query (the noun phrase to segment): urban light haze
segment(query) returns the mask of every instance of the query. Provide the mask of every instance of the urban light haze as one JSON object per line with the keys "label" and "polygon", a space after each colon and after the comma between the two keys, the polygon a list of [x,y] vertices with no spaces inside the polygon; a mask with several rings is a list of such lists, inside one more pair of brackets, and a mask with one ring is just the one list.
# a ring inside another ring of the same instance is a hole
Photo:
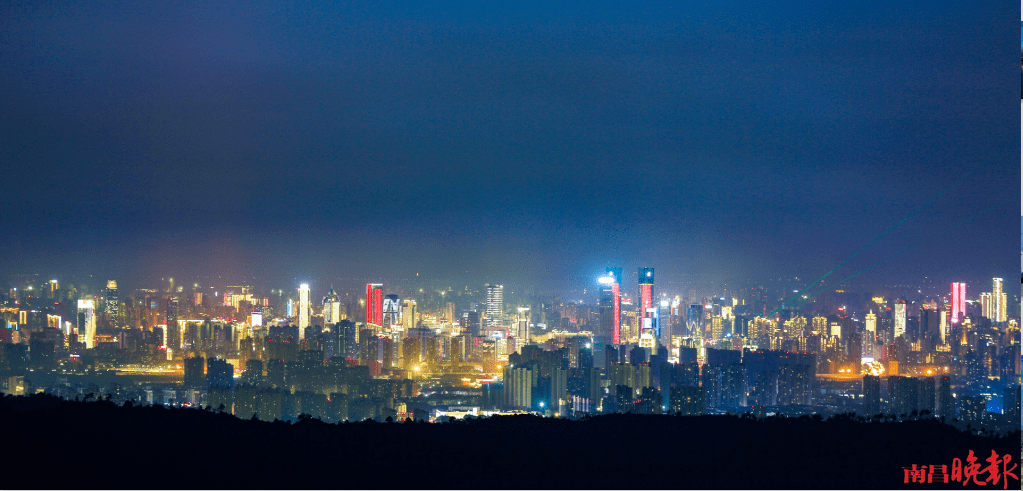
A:
{"label": "urban light haze", "polygon": [[[505,5],[383,3],[262,5],[105,2],[100,4],[9,2],[0,9],[0,88],[4,213],[10,233],[0,246],[0,267],[10,273],[117,277],[127,286],[147,286],[147,278],[217,276],[310,282],[320,288],[349,279],[346,289],[377,278],[420,278],[470,284],[493,281],[562,292],[580,289],[608,266],[657,266],[663,279],[682,282],[711,274],[714,283],[819,275],[969,173],[966,179],[857,259],[862,267],[1014,196],[1017,167],[1010,164],[1013,141],[1000,45],[989,33],[1007,30],[993,2],[966,8],[949,1],[893,9],[881,2],[851,6],[767,5],[571,3],[530,2]],[[871,272],[870,279],[885,283],[933,278],[1010,276],[1015,223],[1007,204]]]}

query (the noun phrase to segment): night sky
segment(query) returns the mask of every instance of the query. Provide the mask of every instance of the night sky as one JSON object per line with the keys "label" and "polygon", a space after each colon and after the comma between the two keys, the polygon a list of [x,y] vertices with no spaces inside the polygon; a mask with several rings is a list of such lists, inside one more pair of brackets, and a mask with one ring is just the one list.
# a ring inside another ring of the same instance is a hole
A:
{"label": "night sky", "polygon": [[1014,17],[1004,2],[873,2],[721,6],[719,2],[515,2],[444,2],[432,8],[417,2],[28,2],[0,3],[0,217],[0,274],[93,275],[129,282],[148,277],[220,274],[323,283],[406,277],[564,289],[589,286],[606,265],[656,267],[660,281],[712,276],[758,281],[781,274],[816,278],[957,181],[967,178],[850,263],[849,274],[986,210],[991,211],[862,276],[881,283],[928,276],[945,281],[1015,276],[1017,133],[1010,100],[1016,89],[1010,62]]}

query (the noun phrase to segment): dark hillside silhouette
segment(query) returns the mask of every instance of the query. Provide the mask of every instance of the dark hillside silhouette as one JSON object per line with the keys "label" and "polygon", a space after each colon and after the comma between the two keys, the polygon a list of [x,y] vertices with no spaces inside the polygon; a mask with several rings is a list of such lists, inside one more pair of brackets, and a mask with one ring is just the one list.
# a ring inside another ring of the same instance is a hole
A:
{"label": "dark hillside silhouette", "polygon": [[[335,425],[304,417],[294,424],[240,419],[213,409],[173,409],[156,406],[117,405],[108,401],[77,402],[44,395],[25,397],[4,396],[0,404],[0,417],[7,422],[5,467],[28,479],[13,487],[42,488],[247,488],[526,489],[777,488],[796,489],[901,488],[904,465],[951,464],[954,457],[964,459],[971,448],[983,460],[993,450],[1019,458],[1019,431],[1000,438],[972,435],[932,420],[870,423],[844,415],[826,420],[813,417],[756,419],[751,416],[678,416],[617,414],[574,421],[521,415],[437,424],[364,422]],[[58,447],[73,455],[74,466],[58,462]],[[962,488],[960,483],[950,483],[946,488]]]}

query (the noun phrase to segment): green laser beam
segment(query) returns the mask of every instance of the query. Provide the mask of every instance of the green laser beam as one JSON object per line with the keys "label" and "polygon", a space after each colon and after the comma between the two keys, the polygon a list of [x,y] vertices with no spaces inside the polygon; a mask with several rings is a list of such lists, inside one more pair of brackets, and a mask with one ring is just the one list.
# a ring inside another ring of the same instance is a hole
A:
{"label": "green laser beam", "polygon": [[841,262],[835,267],[817,280],[808,284],[809,285],[766,316],[770,317],[782,309],[791,302],[801,297],[804,293],[812,288],[872,245],[925,208],[957,186],[975,172],[975,170],[969,172],[962,177],[933,198],[917,208],[907,216],[875,238],[859,250]]}
{"label": "green laser beam", "polygon": [[[804,301],[814,297],[842,283],[876,267],[922,244],[930,242],[940,236],[950,232],[955,229],[1003,205],[1008,199],[982,211],[946,229],[931,236],[908,247],[874,264],[824,288],[817,292],[802,299],[792,306],[797,306]],[[1014,199],[1020,196],[1018,195],[1009,199]]]}

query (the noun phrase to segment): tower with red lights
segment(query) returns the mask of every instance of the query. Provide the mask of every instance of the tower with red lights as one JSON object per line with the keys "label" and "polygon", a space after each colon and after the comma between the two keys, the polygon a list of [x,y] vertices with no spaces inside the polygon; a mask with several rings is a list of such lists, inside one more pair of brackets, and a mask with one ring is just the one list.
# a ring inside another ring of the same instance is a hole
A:
{"label": "tower with red lights", "polygon": [[951,284],[951,324],[957,324],[965,317],[966,307],[966,283],[955,282]]}
{"label": "tower with red lights", "polygon": [[366,289],[366,322],[372,324],[379,325],[383,325],[383,293],[382,284],[368,283]]}

